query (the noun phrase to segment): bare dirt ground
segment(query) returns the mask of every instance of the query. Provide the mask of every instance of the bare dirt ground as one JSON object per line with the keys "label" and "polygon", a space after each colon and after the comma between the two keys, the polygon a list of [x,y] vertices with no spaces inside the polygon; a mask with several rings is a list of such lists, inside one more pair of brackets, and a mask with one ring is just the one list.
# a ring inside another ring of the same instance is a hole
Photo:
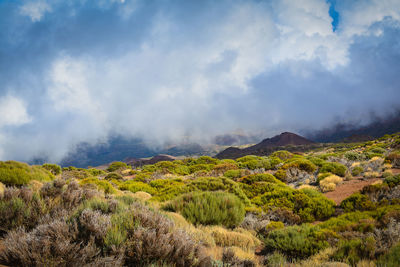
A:
{"label": "bare dirt ground", "polygon": [[346,198],[353,194],[353,193],[361,191],[361,189],[365,186],[382,181],[382,179],[380,178],[376,178],[365,180],[364,180],[360,177],[356,177],[352,180],[348,181],[344,181],[342,184],[338,185],[334,191],[328,192],[324,194],[326,197],[332,200],[338,205]]}
{"label": "bare dirt ground", "polygon": [[395,168],[391,169],[393,174],[395,175],[400,174],[400,169],[393,169]]}

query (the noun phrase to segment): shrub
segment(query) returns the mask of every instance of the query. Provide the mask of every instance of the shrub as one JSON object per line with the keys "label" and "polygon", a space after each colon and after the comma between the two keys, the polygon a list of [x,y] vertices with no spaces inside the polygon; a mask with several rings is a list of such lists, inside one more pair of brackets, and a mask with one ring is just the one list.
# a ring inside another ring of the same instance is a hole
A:
{"label": "shrub", "polygon": [[337,184],[341,183],[343,180],[343,179],[335,175],[330,175],[319,182],[320,187],[323,192],[326,192],[335,190]]}
{"label": "shrub", "polygon": [[240,178],[242,176],[242,172],[244,171],[240,170],[229,170],[224,173],[224,176],[228,178],[235,179]]}
{"label": "shrub", "polygon": [[62,174],[61,173],[62,171],[60,166],[56,164],[53,164],[47,163],[42,165],[43,168],[49,171],[54,175]]}
{"label": "shrub", "polygon": [[120,190],[125,190],[129,191],[133,193],[140,191],[143,191],[148,193],[152,195],[156,193],[156,191],[154,188],[147,184],[146,183],[133,181],[129,180],[131,181],[127,181],[121,184],[119,187]]}
{"label": "shrub", "polygon": [[350,212],[358,210],[362,211],[369,210],[374,210],[375,206],[373,202],[365,195],[363,195],[359,193],[355,193],[342,201],[340,205],[340,207],[344,209],[346,212]]}
{"label": "shrub", "polygon": [[274,175],[267,173],[263,173],[265,174],[255,174],[247,176],[244,177],[239,180],[239,182],[247,184],[252,184],[258,182],[267,182],[280,184],[284,184],[273,176]]}
{"label": "shrub", "polygon": [[363,239],[357,238],[358,239],[344,240],[339,242],[338,249],[332,257],[333,259],[347,262],[353,266],[362,259],[373,259],[375,253],[376,247],[376,242],[373,236],[369,236]]}
{"label": "shrub", "polygon": [[313,226],[306,224],[299,226],[291,226],[284,228],[275,230],[269,233],[265,241],[266,248],[274,251],[278,251],[283,253],[293,258],[306,258],[329,246],[324,233],[318,226]]}
{"label": "shrub", "polygon": [[270,155],[273,157],[277,157],[283,161],[285,161],[293,157],[293,154],[292,153],[285,150],[278,150],[280,151],[276,151]]}
{"label": "shrub", "polygon": [[393,172],[391,170],[387,170],[382,173],[382,178],[384,178],[384,179],[389,177],[392,176],[393,176]]}
{"label": "shrub", "polygon": [[271,168],[271,169],[275,169],[281,164],[282,164],[283,161],[280,158],[276,157],[269,157]]}
{"label": "shrub", "polygon": [[321,168],[319,170],[320,173],[325,173],[327,172],[332,173],[339,176],[344,177],[347,169],[345,165],[335,162],[328,162],[324,164],[323,164]]}
{"label": "shrub", "polygon": [[108,181],[104,180],[100,180],[96,178],[86,178],[82,180],[81,180],[80,184],[84,185],[88,184],[92,184],[95,185],[98,190],[101,190],[108,194],[112,194],[116,193],[116,191],[115,189]]}
{"label": "shrub", "polygon": [[222,227],[218,226],[208,227],[202,228],[203,231],[210,233],[214,240],[216,245],[224,247],[228,247],[235,246],[247,251],[252,250],[259,246],[261,242],[249,232],[242,229],[241,232],[234,231],[230,231]]}
{"label": "shrub", "polygon": [[109,165],[107,169],[108,172],[112,172],[123,169],[128,169],[128,165],[126,163],[117,161],[118,162],[114,162]]}
{"label": "shrub", "polygon": [[325,162],[326,164],[325,160],[321,159],[322,158],[314,157],[311,156],[306,158],[315,165],[319,167],[323,167],[322,166]]}
{"label": "shrub", "polygon": [[388,253],[384,255],[383,255],[378,259],[377,264],[378,266],[393,267],[397,267],[400,261],[400,244],[395,245],[397,246],[392,247]]}
{"label": "shrub", "polygon": [[222,192],[202,192],[200,193],[190,193],[179,197],[164,207],[164,209],[180,213],[190,222],[197,225],[199,224],[208,225],[223,225],[227,227],[233,227],[239,225],[244,219],[245,212],[243,203],[234,195]]}
{"label": "shrub", "polygon": [[269,183],[266,183],[262,186],[265,187],[264,193],[252,199],[253,203],[258,206],[263,207],[264,210],[268,210],[275,207],[287,209],[300,216],[303,222],[311,222],[317,219],[322,219],[327,218],[333,214],[334,210],[334,202],[328,199],[321,194],[319,194],[314,190],[295,190],[287,186]]}
{"label": "shrub", "polygon": [[250,205],[250,202],[240,187],[239,184],[227,178],[223,177],[217,177],[219,178],[211,177],[202,177],[193,181],[187,185],[189,191],[222,191],[236,195],[245,205]]}
{"label": "shrub", "polygon": [[227,172],[228,171],[233,170],[237,170],[238,168],[237,164],[235,163],[221,163],[217,165],[215,165],[212,169],[212,171],[218,175],[221,175]]}
{"label": "shrub", "polygon": [[90,175],[95,176],[106,175],[106,171],[94,168],[90,168],[87,170]]}
{"label": "shrub", "polygon": [[364,170],[361,166],[358,166],[354,167],[351,171],[352,175],[355,176],[359,176]]}
{"label": "shrub", "polygon": [[214,165],[206,164],[197,164],[189,166],[189,172],[191,173],[200,172],[198,171],[203,171],[207,172],[211,170],[213,166]]}
{"label": "shrub", "polygon": [[275,230],[280,229],[285,227],[284,223],[280,221],[271,221],[266,227],[266,231],[269,232]]}
{"label": "shrub", "polygon": [[112,172],[108,174],[103,178],[106,180],[116,180],[120,181],[118,180],[123,180],[123,176],[121,174],[114,172]]}
{"label": "shrub", "polygon": [[384,183],[388,184],[390,188],[391,187],[394,187],[400,184],[400,173],[399,175],[393,176],[391,176],[387,178],[385,178]]}
{"label": "shrub", "polygon": [[362,158],[361,154],[358,153],[353,151],[347,151],[349,152],[345,152],[344,155],[345,158],[350,161],[357,161],[362,160]]}
{"label": "shrub", "polygon": [[370,171],[372,172],[366,172],[363,174],[364,178],[368,178],[368,179],[372,178],[376,178],[380,176],[378,172],[374,172]]}
{"label": "shrub", "polygon": [[29,183],[29,181],[33,180],[46,181],[50,181],[55,178],[49,171],[45,169],[40,166],[29,166],[28,164],[14,161],[8,161],[4,162],[0,162],[0,181],[6,185],[17,186],[25,185]]}

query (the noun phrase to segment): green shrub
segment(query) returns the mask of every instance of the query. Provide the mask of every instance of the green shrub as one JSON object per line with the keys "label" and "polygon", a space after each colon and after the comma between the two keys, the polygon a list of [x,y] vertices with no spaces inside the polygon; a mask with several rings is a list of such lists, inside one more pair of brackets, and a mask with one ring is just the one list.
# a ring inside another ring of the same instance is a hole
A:
{"label": "green shrub", "polygon": [[383,255],[379,258],[377,262],[377,266],[393,267],[397,267],[400,262],[400,244],[398,244],[393,247],[390,250],[387,254]]}
{"label": "green shrub", "polygon": [[274,175],[267,173],[263,173],[265,174],[255,174],[247,176],[244,177],[239,180],[239,182],[248,184],[252,184],[256,182],[267,182],[280,184],[284,184],[273,176]]}
{"label": "green shrub", "polygon": [[326,240],[326,236],[324,232],[320,230],[319,226],[313,226],[306,224],[299,226],[293,226],[287,227],[280,229],[275,230],[269,233],[265,241],[266,248],[274,251],[278,251],[293,258],[303,259],[315,254],[319,251],[329,246],[328,242]]}
{"label": "green shrub", "polygon": [[143,191],[148,193],[152,195],[156,193],[156,190],[148,184],[142,182],[138,182],[130,180],[131,181],[127,181],[121,184],[119,187],[120,190],[126,190],[134,193],[139,191]]}
{"label": "green shrub", "polygon": [[116,193],[116,191],[115,189],[108,181],[104,180],[100,180],[97,178],[86,178],[82,180],[81,180],[80,184],[84,185],[87,184],[92,184],[96,186],[98,190],[101,190],[108,194],[112,194]]}
{"label": "green shrub", "polygon": [[369,210],[374,210],[375,208],[375,204],[365,195],[359,193],[355,193],[342,201],[340,205],[340,207],[344,209],[346,212],[350,212],[358,210],[362,211]]}
{"label": "green shrub", "polygon": [[344,177],[347,169],[343,164],[335,162],[328,162],[324,164],[323,164],[319,171],[320,173],[324,173],[329,172],[339,176]]}
{"label": "green shrub", "polygon": [[394,187],[400,184],[400,173],[399,175],[393,176],[391,176],[387,178],[385,178],[384,183],[388,184],[390,187]]}
{"label": "green shrub", "polygon": [[117,180],[123,180],[123,176],[121,174],[113,172],[112,172],[108,174],[104,177],[105,180],[109,180],[109,181],[114,179]]}
{"label": "green shrub", "polygon": [[322,222],[319,226],[324,229],[329,229],[336,232],[354,231],[363,232],[367,232],[372,231],[375,227],[375,219],[371,216],[370,212],[354,211],[356,212],[352,212],[346,213],[337,217],[331,218],[329,220]]}
{"label": "green shrub", "polygon": [[293,154],[291,152],[284,150],[278,150],[280,151],[276,151],[270,155],[272,156],[270,157],[276,157],[283,161],[285,161],[293,157]]}
{"label": "green shrub", "polygon": [[[260,185],[256,185],[252,188],[256,192],[261,190],[262,195],[259,195],[251,199],[251,202],[267,211],[273,207],[284,208],[289,210],[300,216],[303,222],[311,222],[317,219],[325,219],[330,217],[334,212],[335,203],[314,190],[295,190],[285,185],[269,183],[260,183]],[[254,196],[250,190],[244,186],[243,189],[250,196]]]}
{"label": "green shrub", "polygon": [[87,170],[88,172],[91,176],[95,176],[106,175],[106,172],[103,170],[98,169],[94,168],[91,168]]}
{"label": "green shrub", "polygon": [[369,236],[363,239],[357,238],[358,239],[344,240],[339,242],[338,249],[332,257],[335,260],[344,261],[354,266],[362,259],[373,259],[375,254],[376,246],[376,242],[373,236]]}
{"label": "green shrub", "polygon": [[46,163],[42,165],[43,168],[49,171],[54,175],[62,174],[61,173],[62,171],[60,166],[56,164],[54,164]]}
{"label": "green shrub", "polygon": [[213,167],[213,165],[207,164],[197,164],[189,166],[189,171],[190,173],[194,173],[199,171],[203,171],[207,172],[211,170]]}
{"label": "green shrub", "polygon": [[112,172],[123,169],[127,169],[129,168],[127,164],[123,162],[117,162],[119,161],[111,163],[107,169],[108,172]]}
{"label": "green shrub", "polygon": [[279,165],[284,162],[279,158],[277,157],[269,157],[271,168],[272,169],[276,169],[278,166]]}
{"label": "green shrub", "polygon": [[238,225],[243,221],[245,213],[244,206],[240,199],[235,196],[235,195],[222,192],[196,192],[180,196],[164,207],[167,210],[181,213],[188,221],[196,225],[200,224],[205,225],[223,225],[230,228]]}
{"label": "green shrub", "polygon": [[323,164],[327,162],[326,161],[320,158],[316,157],[307,157],[307,159],[315,165],[319,167],[322,167]]}
{"label": "green shrub", "polygon": [[202,177],[192,181],[191,183],[187,185],[189,191],[222,191],[236,195],[245,205],[250,205],[250,202],[240,187],[239,184],[226,177]]}
{"label": "green shrub", "polygon": [[24,185],[28,183],[32,180],[45,181],[50,181],[54,179],[54,175],[49,171],[40,166],[34,166],[36,165],[31,166],[25,163],[18,162],[14,161],[7,161],[5,162],[0,162],[0,181],[6,185],[11,186],[19,186]]}
{"label": "green shrub", "polygon": [[344,156],[347,160],[352,161],[358,161],[362,160],[362,155],[356,152],[352,151],[347,151],[349,152],[345,152]]}
{"label": "green shrub", "polygon": [[364,171],[363,167],[359,166],[357,166],[353,168],[351,172],[353,176],[358,176]]}
{"label": "green shrub", "polygon": [[224,176],[228,178],[235,179],[240,178],[242,175],[242,170],[229,170],[224,173]]}
{"label": "green shrub", "polygon": [[215,158],[213,158],[209,156],[200,156],[199,158],[195,159],[195,164],[214,164],[212,165],[218,164],[219,160]]}

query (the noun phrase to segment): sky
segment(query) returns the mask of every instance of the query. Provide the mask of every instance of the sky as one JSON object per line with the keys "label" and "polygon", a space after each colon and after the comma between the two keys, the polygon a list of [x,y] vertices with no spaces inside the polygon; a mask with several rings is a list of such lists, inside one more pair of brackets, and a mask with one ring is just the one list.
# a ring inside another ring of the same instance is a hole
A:
{"label": "sky", "polygon": [[143,0],[73,0],[69,1],[55,0],[0,0],[0,160],[28,160],[42,156],[56,163],[83,142],[94,145],[116,135],[127,137],[138,137],[155,146],[188,139],[200,142],[208,142],[216,135],[236,132],[261,133],[268,137],[283,131],[318,130],[338,122],[365,125],[371,116],[388,116],[400,107],[400,0],[330,0],[246,0],[193,1]]}

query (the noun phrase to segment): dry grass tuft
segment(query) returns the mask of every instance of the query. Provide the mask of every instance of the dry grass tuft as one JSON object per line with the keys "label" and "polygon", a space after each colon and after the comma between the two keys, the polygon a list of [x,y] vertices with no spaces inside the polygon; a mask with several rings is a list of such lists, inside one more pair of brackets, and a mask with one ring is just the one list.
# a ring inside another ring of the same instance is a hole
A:
{"label": "dry grass tuft", "polygon": [[4,184],[0,182],[0,199],[3,197],[5,189],[5,185]]}
{"label": "dry grass tuft", "polygon": [[152,196],[152,195],[146,192],[140,191],[133,193],[132,196],[133,197],[140,200],[145,201],[149,200]]}
{"label": "dry grass tuft", "polygon": [[363,174],[364,178],[367,178],[368,179],[380,177],[380,176],[379,172],[372,171],[368,171]]}
{"label": "dry grass tuft", "polygon": [[214,240],[216,245],[224,247],[230,247],[235,246],[247,251],[253,250],[262,243],[248,231],[241,229],[241,232],[231,231],[219,226],[212,226],[210,227],[202,227],[203,231],[210,233]]}
{"label": "dry grass tuft", "polygon": [[336,189],[336,185],[342,182],[343,180],[344,179],[340,177],[335,175],[331,175],[327,177],[320,181],[320,187],[323,192],[325,192],[332,191]]}

